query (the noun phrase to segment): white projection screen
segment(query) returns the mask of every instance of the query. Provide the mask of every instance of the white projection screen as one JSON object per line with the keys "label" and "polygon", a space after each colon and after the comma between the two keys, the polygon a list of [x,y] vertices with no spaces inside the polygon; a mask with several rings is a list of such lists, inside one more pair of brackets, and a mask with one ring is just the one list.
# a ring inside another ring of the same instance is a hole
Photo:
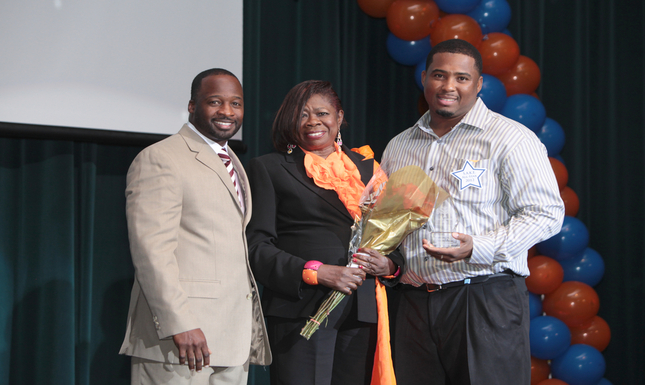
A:
{"label": "white projection screen", "polygon": [[242,80],[243,0],[5,0],[0,2],[0,122],[162,134],[175,134],[188,117],[187,107],[192,79],[203,70],[215,67],[227,68]]}

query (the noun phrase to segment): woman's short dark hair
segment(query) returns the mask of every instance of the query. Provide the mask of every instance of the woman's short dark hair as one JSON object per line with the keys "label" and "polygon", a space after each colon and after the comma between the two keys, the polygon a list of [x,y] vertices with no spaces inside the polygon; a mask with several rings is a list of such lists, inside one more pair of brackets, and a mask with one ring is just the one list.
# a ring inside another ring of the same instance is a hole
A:
{"label": "woman's short dark hair", "polygon": [[[302,113],[307,102],[313,95],[320,95],[326,98],[329,103],[334,107],[337,113],[342,110],[341,102],[331,83],[327,81],[315,80],[310,80],[299,83],[289,91],[284,100],[277,113],[272,126],[272,138],[274,147],[277,151],[286,152],[288,144],[299,145],[303,141],[300,132],[300,125]],[[340,127],[347,125],[344,116]]]}

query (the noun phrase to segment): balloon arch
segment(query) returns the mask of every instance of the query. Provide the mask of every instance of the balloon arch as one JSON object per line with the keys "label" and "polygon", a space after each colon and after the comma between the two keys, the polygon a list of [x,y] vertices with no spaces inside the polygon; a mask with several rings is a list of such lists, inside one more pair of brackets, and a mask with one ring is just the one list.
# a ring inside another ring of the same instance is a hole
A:
{"label": "balloon arch", "polygon": [[[612,385],[604,377],[605,361],[601,352],[609,345],[611,334],[609,326],[597,313],[599,309],[599,298],[593,287],[600,282],[604,273],[604,263],[602,257],[588,246],[589,234],[584,224],[576,218],[579,206],[578,195],[567,185],[568,173],[560,154],[565,142],[564,130],[556,121],[546,116],[545,109],[535,92],[539,85],[541,74],[538,65],[530,58],[520,54],[520,47],[507,29],[511,19],[511,9],[506,0],[356,0],[361,10],[373,18],[385,18],[390,32],[386,44],[389,55],[399,64],[416,67],[415,80],[418,87],[422,90],[421,73],[425,68],[425,60],[432,46],[442,41],[454,38],[466,40],[475,46],[481,54],[483,63],[483,85],[479,96],[490,109],[525,125],[535,133],[545,146],[558,183],[565,206],[565,219],[560,233],[529,250],[528,264],[531,274],[526,281],[530,296],[531,321],[530,338],[532,360],[531,385]],[[427,106],[421,94],[418,111],[423,114]]]}

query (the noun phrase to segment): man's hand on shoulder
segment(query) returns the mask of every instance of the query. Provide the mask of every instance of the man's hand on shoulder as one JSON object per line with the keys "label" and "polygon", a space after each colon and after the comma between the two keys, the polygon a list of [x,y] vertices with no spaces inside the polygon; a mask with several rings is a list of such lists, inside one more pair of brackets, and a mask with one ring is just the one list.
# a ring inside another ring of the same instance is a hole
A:
{"label": "man's hand on shoulder", "polygon": [[174,335],[173,340],[179,351],[179,362],[181,365],[188,364],[190,370],[196,369],[198,372],[202,370],[202,367],[207,367],[210,365],[209,350],[206,339],[200,328]]}

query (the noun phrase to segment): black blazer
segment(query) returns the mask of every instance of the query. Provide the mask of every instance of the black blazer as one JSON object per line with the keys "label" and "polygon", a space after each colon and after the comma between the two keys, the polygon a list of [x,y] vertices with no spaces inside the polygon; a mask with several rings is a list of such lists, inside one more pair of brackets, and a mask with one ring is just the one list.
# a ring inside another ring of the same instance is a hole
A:
{"label": "black blazer", "polygon": [[[320,188],[307,176],[304,164],[304,152],[297,147],[292,154],[272,153],[251,160],[247,171],[253,196],[253,214],[247,229],[250,263],[256,278],[264,287],[262,302],[266,315],[288,318],[308,317],[314,314],[331,289],[321,286],[306,285],[302,280],[302,271],[306,262],[310,260],[317,260],[327,264],[345,266],[348,261],[348,248],[353,220],[335,191]],[[374,277],[369,276],[345,305],[357,301],[358,319],[364,322],[377,322]],[[360,173],[363,183],[367,184],[373,173],[374,159],[367,159],[343,146],[343,150],[356,165]]]}

